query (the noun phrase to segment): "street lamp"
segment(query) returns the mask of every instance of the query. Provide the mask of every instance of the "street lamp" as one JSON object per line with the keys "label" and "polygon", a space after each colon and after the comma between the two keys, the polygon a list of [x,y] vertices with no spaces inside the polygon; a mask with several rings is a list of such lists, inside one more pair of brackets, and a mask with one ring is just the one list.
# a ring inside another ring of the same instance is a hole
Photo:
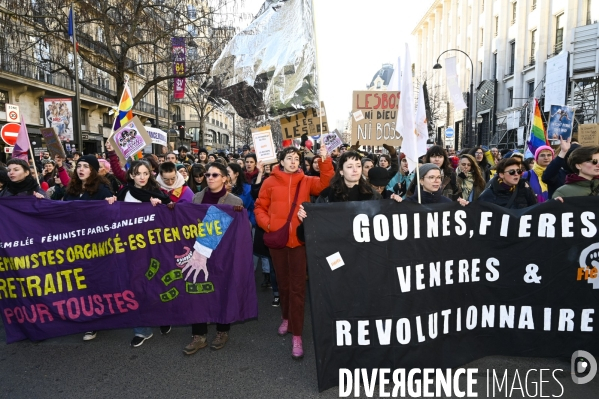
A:
{"label": "street lamp", "polygon": [[472,147],[475,145],[475,138],[477,134],[477,130],[475,126],[473,131],[472,120],[472,115],[474,99],[473,96],[474,92],[473,87],[473,75],[474,71],[472,59],[470,58],[468,54],[461,50],[457,49],[451,49],[443,51],[437,58],[437,63],[433,67],[433,69],[443,69],[439,62],[440,57],[445,53],[451,51],[455,51],[463,53],[467,57],[471,64],[471,75],[468,108],[467,118],[466,118],[468,137],[468,145]]}

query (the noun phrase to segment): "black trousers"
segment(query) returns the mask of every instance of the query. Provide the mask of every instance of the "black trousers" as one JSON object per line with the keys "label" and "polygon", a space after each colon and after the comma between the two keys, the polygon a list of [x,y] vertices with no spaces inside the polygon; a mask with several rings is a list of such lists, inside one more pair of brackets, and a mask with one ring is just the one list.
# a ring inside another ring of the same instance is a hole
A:
{"label": "black trousers", "polygon": [[[207,333],[207,323],[194,323],[196,324],[192,324],[192,335],[206,335]],[[216,324],[216,330],[219,332],[228,332],[230,329],[230,324]]]}

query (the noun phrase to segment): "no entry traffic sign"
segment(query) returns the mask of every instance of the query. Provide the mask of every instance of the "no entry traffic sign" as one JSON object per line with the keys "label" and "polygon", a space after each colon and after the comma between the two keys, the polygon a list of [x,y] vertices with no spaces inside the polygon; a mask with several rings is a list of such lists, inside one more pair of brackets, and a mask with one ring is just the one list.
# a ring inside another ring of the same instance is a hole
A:
{"label": "no entry traffic sign", "polygon": [[1,138],[6,144],[13,147],[16,143],[20,126],[20,124],[16,123],[8,123],[1,127]]}

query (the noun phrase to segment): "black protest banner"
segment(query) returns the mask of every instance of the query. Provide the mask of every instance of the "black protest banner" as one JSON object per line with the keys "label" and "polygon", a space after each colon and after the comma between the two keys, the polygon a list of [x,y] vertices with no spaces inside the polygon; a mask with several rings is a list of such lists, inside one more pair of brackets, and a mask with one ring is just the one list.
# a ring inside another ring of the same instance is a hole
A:
{"label": "black protest banner", "polygon": [[339,204],[304,204],[307,214],[305,228],[319,390],[338,385],[339,369],[374,368],[441,368],[456,367],[485,356],[496,355],[538,357],[570,357],[575,350],[584,350],[599,356],[599,342],[597,338],[599,297],[599,261],[598,210],[599,198],[567,198],[565,204],[551,201],[520,211],[508,211],[489,203],[473,203],[465,207],[454,204],[422,205],[389,201],[352,202]]}

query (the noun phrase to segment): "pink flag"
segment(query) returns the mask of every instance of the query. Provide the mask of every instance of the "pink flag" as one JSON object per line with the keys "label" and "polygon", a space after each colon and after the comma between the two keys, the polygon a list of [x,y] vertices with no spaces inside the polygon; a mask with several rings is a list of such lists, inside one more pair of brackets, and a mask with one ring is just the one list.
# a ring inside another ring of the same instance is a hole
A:
{"label": "pink flag", "polygon": [[12,158],[16,158],[28,161],[28,155],[30,148],[29,138],[23,114],[21,114],[21,122],[20,127],[15,146],[14,146],[12,154]]}

